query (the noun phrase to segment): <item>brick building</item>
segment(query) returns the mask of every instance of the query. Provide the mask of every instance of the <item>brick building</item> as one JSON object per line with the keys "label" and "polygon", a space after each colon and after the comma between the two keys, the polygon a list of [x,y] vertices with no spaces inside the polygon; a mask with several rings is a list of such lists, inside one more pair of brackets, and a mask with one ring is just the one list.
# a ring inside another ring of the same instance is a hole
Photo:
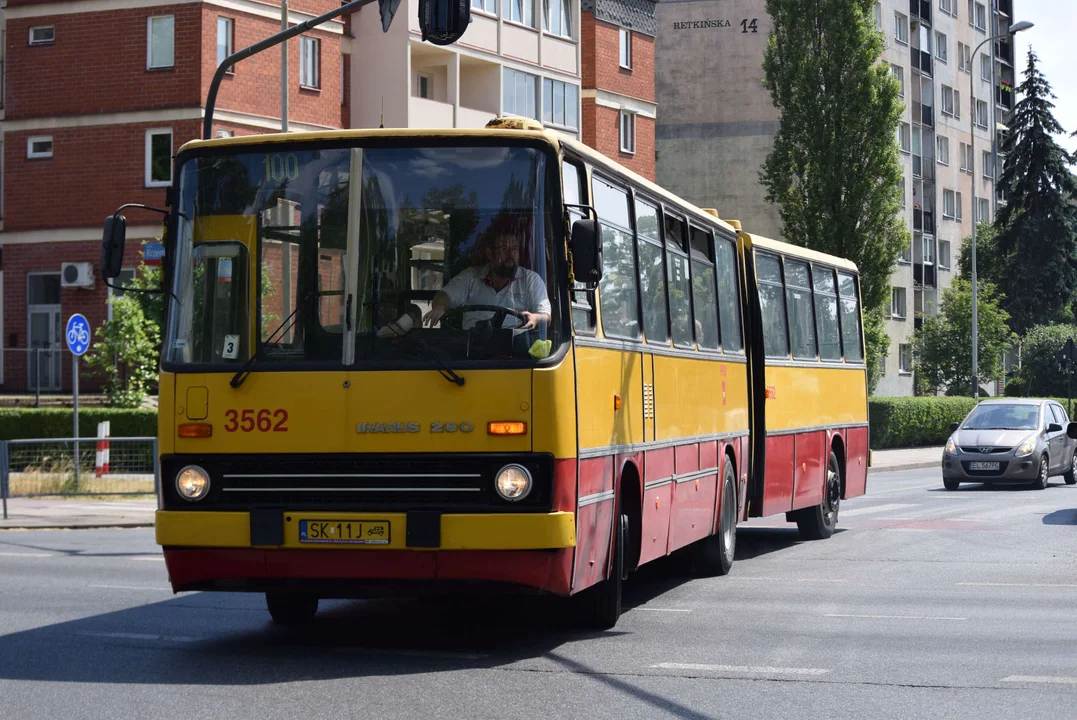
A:
{"label": "brick building", "polygon": [[[280,6],[258,0],[206,0],[169,3],[165,0],[9,0],[0,12],[4,48],[0,127],[0,392],[20,392],[39,385],[44,392],[70,389],[70,361],[61,332],[69,315],[81,311],[95,328],[107,319],[109,289],[98,275],[102,220],[123,202],[163,206],[175,151],[186,141],[200,137],[206,93],[221,58],[280,30]],[[288,41],[288,118],[290,131],[372,127],[481,127],[498,115],[528,115],[556,131],[584,141],[649,178],[654,178],[654,1],[645,0],[525,0],[472,0],[473,22],[460,42],[444,48],[420,41],[416,0],[402,0],[388,32],[383,32],[377,4]],[[216,136],[278,132],[281,127],[281,50],[271,49],[239,63],[222,84],[213,119]],[[141,242],[160,235],[160,216],[132,209],[128,215],[128,241],[124,272],[131,274],[141,261]],[[340,0],[289,0],[290,20],[294,25],[336,7]],[[46,348],[39,371],[26,349]],[[61,279],[66,267],[75,281]]]}

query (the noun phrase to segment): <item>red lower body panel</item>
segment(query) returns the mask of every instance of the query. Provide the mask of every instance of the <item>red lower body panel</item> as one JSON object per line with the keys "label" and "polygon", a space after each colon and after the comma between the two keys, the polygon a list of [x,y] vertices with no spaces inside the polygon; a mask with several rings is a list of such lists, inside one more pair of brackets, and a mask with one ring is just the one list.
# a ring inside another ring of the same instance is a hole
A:
{"label": "red lower body panel", "polygon": [[174,591],[235,587],[246,583],[253,589],[292,579],[334,581],[427,581],[432,585],[437,581],[453,581],[460,580],[512,584],[563,595],[568,594],[573,549],[542,551],[428,551],[389,550],[365,551],[329,550],[193,549],[164,548],[164,558]]}
{"label": "red lower body panel", "polygon": [[864,427],[850,428],[846,433],[846,483],[845,498],[855,497],[865,494],[868,468],[868,428]]}
{"label": "red lower body panel", "polygon": [[824,477],[826,468],[824,457],[828,456],[826,449],[827,434],[824,430],[815,432],[803,433],[795,435],[795,453],[793,510],[820,505],[823,499]]}
{"label": "red lower body panel", "polygon": [[762,512],[762,517],[790,511],[792,507],[793,491],[793,468],[795,448],[795,436],[791,434],[770,437],[766,438],[765,482]]}

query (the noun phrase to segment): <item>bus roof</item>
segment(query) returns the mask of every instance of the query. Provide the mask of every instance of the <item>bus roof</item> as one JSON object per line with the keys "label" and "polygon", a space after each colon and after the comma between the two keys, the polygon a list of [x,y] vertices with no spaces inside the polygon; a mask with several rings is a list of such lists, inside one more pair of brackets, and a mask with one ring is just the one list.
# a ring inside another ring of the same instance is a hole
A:
{"label": "bus roof", "polygon": [[786,255],[814,262],[824,263],[842,269],[857,273],[858,269],[854,263],[842,258],[792,244],[771,239],[745,232],[741,234],[749,240],[749,246],[754,246]]}

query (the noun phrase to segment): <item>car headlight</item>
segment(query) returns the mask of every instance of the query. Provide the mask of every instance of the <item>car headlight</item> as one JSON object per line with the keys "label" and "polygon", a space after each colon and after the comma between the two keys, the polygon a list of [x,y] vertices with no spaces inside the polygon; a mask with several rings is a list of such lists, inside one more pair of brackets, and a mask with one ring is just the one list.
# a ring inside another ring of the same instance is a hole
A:
{"label": "car headlight", "polygon": [[527,469],[517,464],[511,464],[502,468],[498,473],[495,480],[495,489],[502,498],[511,501],[520,501],[528,495],[532,487],[532,477]]}
{"label": "car headlight", "polygon": [[183,468],[176,477],[176,489],[180,496],[186,500],[195,501],[202,499],[207,495],[210,487],[210,479],[205,470],[195,465],[191,465]]}
{"label": "car headlight", "polygon": [[945,453],[951,455],[957,455],[958,450],[954,439],[952,435],[948,440],[945,446]]}
{"label": "car headlight", "polygon": [[1031,454],[1035,450],[1036,444],[1036,436],[1034,435],[1025,440],[1017,447],[1016,456],[1026,456]]}

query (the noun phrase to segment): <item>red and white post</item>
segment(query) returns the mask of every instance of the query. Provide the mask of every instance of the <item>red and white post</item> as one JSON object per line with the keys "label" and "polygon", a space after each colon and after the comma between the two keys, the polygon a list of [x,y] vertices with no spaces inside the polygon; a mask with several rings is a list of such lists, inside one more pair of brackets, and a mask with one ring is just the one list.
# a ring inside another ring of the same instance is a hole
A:
{"label": "red and white post", "polygon": [[98,422],[97,431],[96,460],[95,465],[95,477],[100,478],[109,473],[109,447],[110,427],[110,421]]}

